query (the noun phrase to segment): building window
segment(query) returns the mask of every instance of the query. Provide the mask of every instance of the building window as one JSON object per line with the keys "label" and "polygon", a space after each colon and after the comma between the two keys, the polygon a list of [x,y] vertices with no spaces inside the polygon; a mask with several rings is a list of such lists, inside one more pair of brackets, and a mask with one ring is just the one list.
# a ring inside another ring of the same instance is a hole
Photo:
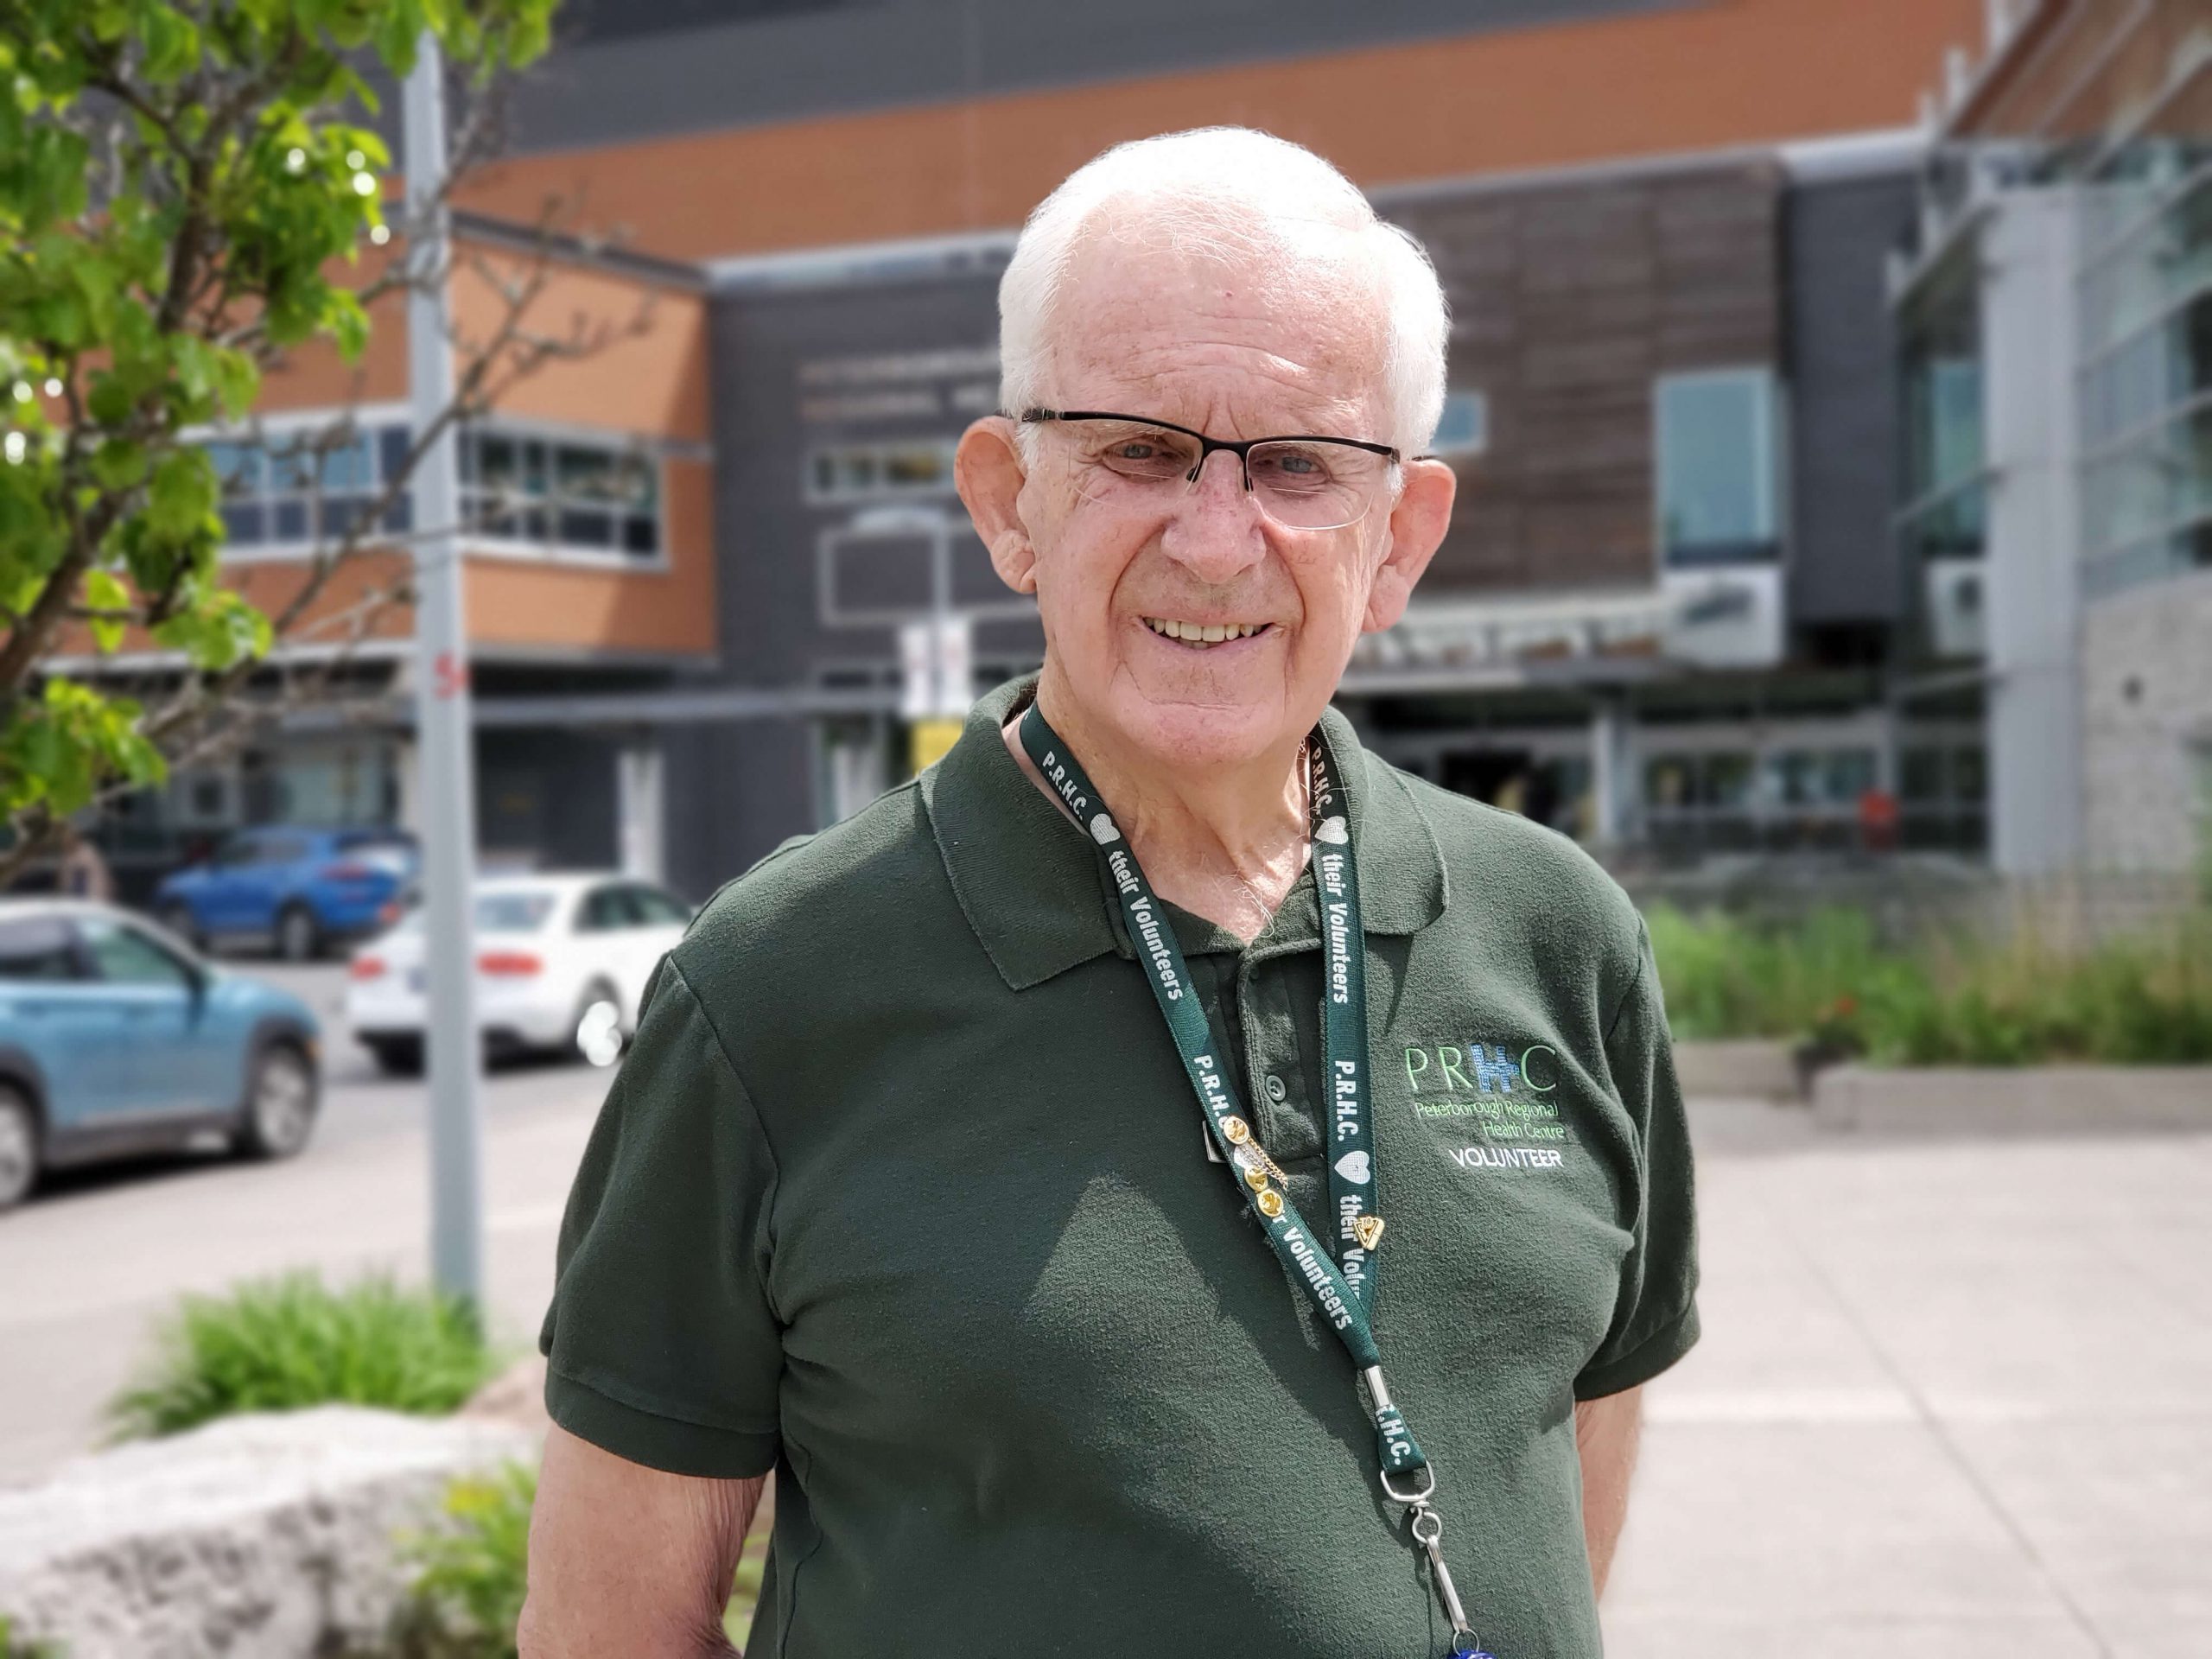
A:
{"label": "building window", "polygon": [[1446,392],[1430,450],[1437,455],[1479,454],[1488,448],[1488,410],[1486,396],[1479,391],[1462,390]]}
{"label": "building window", "polygon": [[1656,384],[1655,399],[1658,513],[1662,557],[1669,567],[1694,567],[1774,560],[1778,555],[1777,393],[1774,375],[1765,368],[1669,375]]}
{"label": "building window", "polygon": [[842,444],[817,448],[808,454],[804,474],[804,493],[811,502],[836,502],[953,493],[953,458],[957,440],[911,439],[889,442]]}
{"label": "building window", "polygon": [[[404,425],[384,424],[346,431],[322,425],[262,434],[259,437],[213,439],[200,445],[213,461],[222,492],[219,511],[229,547],[247,549],[305,545],[343,537],[364,521],[388,480],[397,474],[407,451],[410,434]],[[384,512],[381,530],[403,534],[410,527],[410,501],[404,492]]]}
{"label": "building window", "polygon": [[2091,601],[2212,566],[2212,166],[2202,165],[2175,186],[2159,181],[2092,194],[2090,201],[2105,203],[2120,228],[2086,257],[2079,283],[2082,346],[2080,423],[2084,446],[2082,589]]}
{"label": "building window", "polygon": [[658,461],[635,445],[565,436],[543,436],[491,425],[473,426],[462,434],[460,454],[463,519],[473,537],[555,553],[575,553],[643,560],[656,558],[663,548]]}

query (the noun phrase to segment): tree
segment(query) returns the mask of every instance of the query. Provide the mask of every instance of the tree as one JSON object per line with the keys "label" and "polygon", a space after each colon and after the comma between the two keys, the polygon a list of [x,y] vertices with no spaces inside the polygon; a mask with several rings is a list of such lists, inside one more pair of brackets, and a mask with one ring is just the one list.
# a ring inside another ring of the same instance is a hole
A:
{"label": "tree", "polygon": [[[318,340],[355,359],[368,340],[371,303],[396,287],[446,278],[405,256],[407,225],[385,219],[385,147],[361,119],[377,111],[376,71],[404,78],[427,28],[486,111],[486,89],[544,49],[554,0],[0,0],[0,886],[51,842],[67,817],[107,794],[161,782],[168,771],[239,740],[285,643],[308,625],[332,575],[366,542],[390,543],[378,526],[435,433],[480,410],[549,356],[595,351],[614,330],[579,321],[564,337],[532,334],[525,320],[543,270],[494,274],[506,315],[490,338],[462,343],[454,402],[412,442],[375,505],[315,547],[299,592],[266,615],[220,580],[222,479],[190,429],[249,421],[266,370]],[[109,677],[64,677],[48,665],[59,639],[88,637],[103,657],[137,639],[181,661],[150,695],[126,696]],[[351,440],[349,421],[289,441],[307,452]],[[481,133],[467,124],[454,145],[456,173],[481,154]]]}

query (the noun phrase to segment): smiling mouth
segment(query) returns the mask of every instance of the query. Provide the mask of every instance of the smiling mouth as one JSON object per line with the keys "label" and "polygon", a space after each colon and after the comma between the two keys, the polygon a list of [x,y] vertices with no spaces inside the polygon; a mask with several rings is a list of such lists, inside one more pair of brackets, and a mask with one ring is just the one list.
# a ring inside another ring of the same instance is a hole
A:
{"label": "smiling mouth", "polygon": [[1273,623],[1199,624],[1179,620],[1144,617],[1144,623],[1155,635],[1183,645],[1202,649],[1257,636],[1273,630]]}

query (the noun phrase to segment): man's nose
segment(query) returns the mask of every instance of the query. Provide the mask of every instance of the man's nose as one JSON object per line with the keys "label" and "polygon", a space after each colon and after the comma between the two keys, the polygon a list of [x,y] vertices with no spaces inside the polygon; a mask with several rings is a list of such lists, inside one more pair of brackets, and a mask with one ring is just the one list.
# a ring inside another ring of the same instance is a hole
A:
{"label": "man's nose", "polygon": [[1261,509],[1243,484],[1243,471],[1239,458],[1231,452],[1216,451],[1202,463],[1198,481],[1188,487],[1161,537],[1162,550],[1204,582],[1222,583],[1258,563],[1265,557],[1266,543]]}

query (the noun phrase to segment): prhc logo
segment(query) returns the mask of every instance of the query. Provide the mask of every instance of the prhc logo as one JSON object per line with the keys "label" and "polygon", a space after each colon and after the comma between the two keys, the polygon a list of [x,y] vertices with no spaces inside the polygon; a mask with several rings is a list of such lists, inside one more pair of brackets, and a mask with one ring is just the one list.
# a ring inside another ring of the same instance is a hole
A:
{"label": "prhc logo", "polygon": [[1548,1095],[1558,1089],[1557,1051],[1548,1044],[1534,1044],[1521,1049],[1516,1058],[1507,1045],[1477,1042],[1463,1046],[1408,1046],[1404,1051],[1405,1073],[1412,1093],[1462,1092],[1511,1095],[1518,1086],[1530,1094]]}

